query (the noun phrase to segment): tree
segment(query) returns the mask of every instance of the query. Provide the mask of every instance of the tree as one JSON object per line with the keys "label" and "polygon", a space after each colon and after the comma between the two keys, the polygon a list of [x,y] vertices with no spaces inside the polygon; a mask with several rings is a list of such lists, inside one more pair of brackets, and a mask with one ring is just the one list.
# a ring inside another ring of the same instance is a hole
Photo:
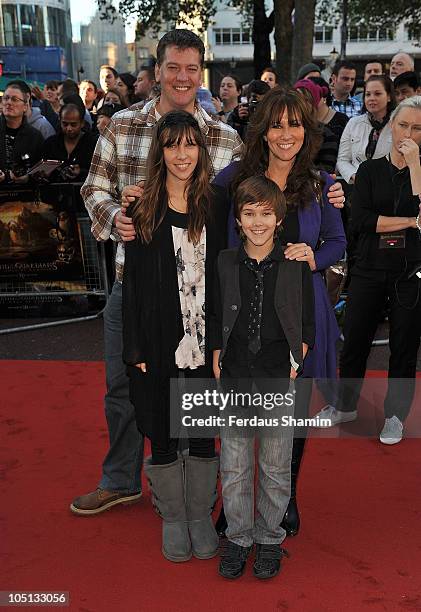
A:
{"label": "tree", "polygon": [[276,69],[281,83],[289,83],[291,74],[290,68],[292,59],[292,41],[293,29],[292,14],[296,0],[274,0],[274,23],[275,33],[274,33],[276,52]]}
{"label": "tree", "polygon": [[[348,0],[348,17],[347,15],[348,26],[364,26],[368,28],[386,28],[395,29],[397,24],[402,22],[408,27],[414,28],[420,35],[421,11],[421,4],[419,0]],[[342,10],[343,0],[318,0],[316,8],[316,18],[322,23],[329,23],[336,26],[342,19]]]}
{"label": "tree", "polygon": [[294,81],[300,67],[305,64],[311,62],[313,57],[313,44],[315,13],[315,8],[316,0],[295,0],[294,25],[294,29],[292,47],[291,80]]}

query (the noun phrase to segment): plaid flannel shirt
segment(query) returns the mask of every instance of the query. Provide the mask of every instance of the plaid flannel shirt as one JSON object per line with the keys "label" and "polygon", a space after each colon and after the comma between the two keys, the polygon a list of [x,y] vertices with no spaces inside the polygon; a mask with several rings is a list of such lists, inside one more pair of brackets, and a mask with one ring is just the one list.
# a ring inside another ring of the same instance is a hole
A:
{"label": "plaid flannel shirt", "polygon": [[333,100],[332,104],[332,108],[337,111],[346,114],[350,118],[360,115],[362,110],[363,105],[363,101],[356,97],[349,97],[344,101]]}
{"label": "plaid flannel shirt", "polygon": [[[123,276],[124,260],[124,243],[113,225],[114,217],[121,209],[121,193],[125,186],[134,185],[146,179],[146,169],[147,159],[151,144],[153,128],[158,119],[156,108],[159,99],[155,99],[138,109],[136,105],[113,116],[111,123],[99,139],[95,149],[89,173],[81,191],[85,206],[92,221],[91,230],[97,241],[105,241],[110,238],[118,242],[116,256],[116,279],[121,281]],[[242,141],[234,129],[219,121],[214,121],[197,103],[194,115],[205,138],[212,163],[211,180],[224,168],[233,161],[239,159],[242,149]]]}

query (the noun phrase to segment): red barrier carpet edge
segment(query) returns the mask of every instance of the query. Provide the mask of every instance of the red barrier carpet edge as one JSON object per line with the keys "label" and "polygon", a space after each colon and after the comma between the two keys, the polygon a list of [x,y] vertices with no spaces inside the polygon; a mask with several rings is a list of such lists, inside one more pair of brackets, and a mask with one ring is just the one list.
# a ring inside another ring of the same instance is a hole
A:
{"label": "red barrier carpet edge", "polygon": [[70,609],[85,612],[172,611],[287,611],[309,612],[421,610],[421,482],[421,445],[419,439],[407,439],[393,447],[382,446],[377,439],[311,439],[308,443],[298,490],[303,525],[299,537],[287,539],[284,544],[291,554],[277,579],[261,583],[251,576],[251,559],[243,579],[231,582],[217,576],[218,559],[175,564],[163,559],[160,549],[160,520],[152,508],[146,485],[144,497],[138,505],[122,506],[94,517],[79,518],[68,511],[72,498],[93,489],[99,479],[101,463],[107,448],[107,433],[103,411],[104,374],[102,362],[0,361],[0,375],[2,383],[0,418],[1,432],[1,555],[0,590],[70,591]]}

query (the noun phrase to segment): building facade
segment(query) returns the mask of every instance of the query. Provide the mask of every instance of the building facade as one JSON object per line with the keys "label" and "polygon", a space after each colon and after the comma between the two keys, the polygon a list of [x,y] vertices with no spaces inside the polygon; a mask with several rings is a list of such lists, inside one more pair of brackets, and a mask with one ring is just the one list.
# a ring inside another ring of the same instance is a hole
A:
{"label": "building facade", "polygon": [[73,73],[72,38],[70,7],[69,0],[2,0],[0,4],[0,47],[7,47],[23,48],[32,47],[60,47],[64,49],[67,66],[67,71],[70,77]]}
{"label": "building facade", "polygon": [[82,25],[80,28],[81,39],[80,44],[80,62],[84,69],[83,78],[89,79],[98,82],[99,74],[99,67],[104,64],[112,65],[119,72],[126,72],[128,69],[128,51],[125,38],[125,29],[123,20],[119,17],[112,23],[106,20],[100,20],[100,12],[97,12],[88,25]]}
{"label": "building facade", "polygon": [[[230,72],[235,72],[244,83],[254,78],[253,63],[253,47],[250,27],[246,24],[237,9],[230,7],[222,0],[218,6],[218,10],[205,34],[206,56],[208,71],[208,84],[215,92],[222,77]],[[404,51],[415,57],[417,70],[421,70],[421,48],[417,44],[421,37],[421,28],[417,31],[406,28],[403,24],[398,24],[392,29],[379,28],[369,29],[362,26],[348,28],[347,58],[355,61],[362,77],[363,64],[369,59],[373,58],[381,60],[387,69],[392,56],[399,51]],[[313,57],[322,67],[330,63],[340,49],[340,26],[315,25],[313,53]],[[272,33],[271,37],[272,61],[275,62],[275,45]],[[267,1],[267,12],[272,11],[273,2]]]}

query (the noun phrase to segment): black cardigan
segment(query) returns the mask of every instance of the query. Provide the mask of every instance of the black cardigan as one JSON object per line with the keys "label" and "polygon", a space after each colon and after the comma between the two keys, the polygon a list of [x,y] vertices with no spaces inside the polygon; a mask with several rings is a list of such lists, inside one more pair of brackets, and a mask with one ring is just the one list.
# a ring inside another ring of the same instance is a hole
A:
{"label": "black cardigan", "polygon": [[[130,398],[135,407],[138,427],[143,433],[156,442],[166,443],[169,437],[169,408],[170,378],[179,375],[175,360],[175,353],[179,343],[184,334],[178,290],[178,284],[171,225],[166,216],[156,231],[150,244],[143,244],[140,239],[125,243],[125,260],[123,280],[123,360],[128,366],[127,370],[130,381]],[[229,209],[229,202],[225,189],[213,185],[212,211],[206,226],[205,296],[206,364],[210,372],[211,360],[208,335],[212,295],[212,281],[216,259],[220,250],[226,247],[227,237],[227,220]],[[143,373],[133,365],[142,362],[146,362],[147,372]]]}
{"label": "black cardigan", "polygon": [[44,140],[42,135],[38,130],[27,124],[25,117],[15,139],[13,153],[13,158],[14,168],[6,168],[6,152],[5,145],[6,121],[3,115],[0,118],[0,169],[4,171],[8,169],[15,170],[19,167],[24,167],[22,160],[22,156],[26,154],[29,155],[29,160],[28,165],[32,166],[41,159],[42,147]]}
{"label": "black cardigan", "polygon": [[360,165],[357,173],[352,198],[351,214],[353,230],[358,233],[356,260],[358,268],[390,270],[403,270],[405,266],[405,261],[410,262],[421,261],[421,245],[420,234],[417,229],[410,228],[403,231],[405,235],[405,248],[396,250],[390,249],[379,249],[379,240],[380,234],[376,232],[376,228],[379,215],[394,217],[416,217],[419,210],[419,200],[417,196],[413,196],[408,168],[398,171],[389,161],[387,157],[377,159],[367,160]]}

